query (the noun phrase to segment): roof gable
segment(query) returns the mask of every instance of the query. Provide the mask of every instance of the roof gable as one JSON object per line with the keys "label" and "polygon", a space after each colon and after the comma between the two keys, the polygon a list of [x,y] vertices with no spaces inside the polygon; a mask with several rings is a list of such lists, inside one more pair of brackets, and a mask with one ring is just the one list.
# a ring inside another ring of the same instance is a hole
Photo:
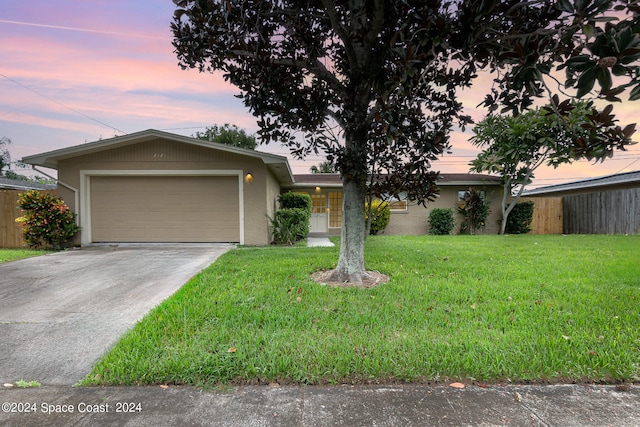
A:
{"label": "roof gable", "polygon": [[290,166],[286,157],[271,154],[198,139],[151,129],[144,131],[92,142],[25,157],[22,162],[28,164],[50,168],[57,169],[59,161],[137,144],[161,138],[167,140],[235,154],[262,160],[267,167],[281,183],[290,183],[294,181]]}

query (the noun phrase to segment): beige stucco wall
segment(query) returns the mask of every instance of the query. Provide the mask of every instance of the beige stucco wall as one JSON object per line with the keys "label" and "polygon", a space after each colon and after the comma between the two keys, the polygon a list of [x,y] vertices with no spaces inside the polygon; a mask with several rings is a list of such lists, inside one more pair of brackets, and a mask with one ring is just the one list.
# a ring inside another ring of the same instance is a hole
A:
{"label": "beige stucco wall", "polygon": [[[428,220],[430,211],[435,208],[452,208],[454,211],[454,217],[457,225],[451,233],[455,234],[459,233],[460,228],[463,218],[461,214],[457,213],[456,209],[459,191],[467,191],[470,186],[441,186],[441,192],[439,196],[435,201],[427,203],[426,208],[422,205],[412,204],[409,205],[406,212],[392,211],[390,222],[383,234],[392,235],[421,235],[429,233],[429,224]],[[500,220],[501,186],[475,186],[474,188],[480,191],[485,191],[485,196],[490,205],[491,213],[487,219],[486,226],[483,230],[478,231],[477,234],[498,234],[500,227]]]}
{"label": "beige stucco wall", "polygon": [[[414,203],[409,205],[406,211],[392,211],[389,225],[382,234],[391,235],[421,235],[428,234],[429,230],[428,216],[432,208],[453,208],[456,222],[456,227],[452,233],[458,234],[463,217],[455,211],[458,199],[458,191],[468,191],[469,185],[460,186],[441,186],[440,196],[434,201],[428,203],[426,207]],[[498,234],[500,227],[500,207],[502,186],[475,186],[476,190],[485,191],[485,196],[490,204],[491,212],[487,220],[485,228],[476,234]],[[306,188],[297,188],[292,191],[313,194],[324,194],[328,196],[329,192],[341,191],[341,188],[321,187],[319,191],[312,187]],[[340,228],[329,228],[328,235],[340,235]]]}
{"label": "beige stucco wall", "polygon": [[[267,188],[273,189],[273,181],[261,159],[241,155],[164,139],[157,138],[151,140],[59,161],[58,168],[58,180],[81,190],[81,171],[93,170],[138,171],[164,170],[171,171],[218,171],[233,170],[242,171],[243,178],[249,171],[253,176],[253,182],[249,183],[243,180],[245,245],[263,245],[268,243],[267,221],[268,205],[265,201],[267,197]],[[82,201],[76,206],[74,192],[59,184],[59,194],[74,211],[81,215]]]}

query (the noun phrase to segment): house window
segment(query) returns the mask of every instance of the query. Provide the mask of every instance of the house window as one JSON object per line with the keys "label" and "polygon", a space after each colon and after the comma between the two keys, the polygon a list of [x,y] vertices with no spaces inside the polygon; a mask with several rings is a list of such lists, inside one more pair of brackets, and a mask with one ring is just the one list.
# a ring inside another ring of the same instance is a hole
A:
{"label": "house window", "polygon": [[[461,209],[464,208],[465,202],[464,200],[466,196],[469,192],[469,190],[461,190],[463,191],[458,191],[458,195],[457,202],[458,205]],[[483,202],[485,201],[485,193],[484,191],[480,191],[480,196]]]}
{"label": "house window", "polygon": [[390,209],[392,211],[406,211],[407,209],[407,204],[406,200],[391,200],[387,203],[389,203]]}
{"label": "house window", "polygon": [[385,199],[389,204],[391,212],[403,212],[407,211],[407,194],[403,192],[399,194],[399,197],[394,197],[392,196]]}
{"label": "house window", "polygon": [[318,195],[315,194],[311,195],[312,204],[311,211],[312,214],[322,214],[326,213],[326,200],[325,195]]}
{"label": "house window", "polygon": [[342,192],[329,192],[329,206],[330,210],[329,221],[329,228],[341,228],[342,224],[342,215],[341,217],[342,209]]}

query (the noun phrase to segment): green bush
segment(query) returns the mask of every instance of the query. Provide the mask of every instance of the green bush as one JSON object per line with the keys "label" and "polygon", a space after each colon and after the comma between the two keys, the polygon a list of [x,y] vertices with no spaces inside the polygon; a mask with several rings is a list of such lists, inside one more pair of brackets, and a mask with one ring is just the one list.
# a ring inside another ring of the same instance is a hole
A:
{"label": "green bush", "polygon": [[68,207],[60,197],[33,190],[19,194],[18,207],[25,211],[25,215],[15,220],[23,225],[23,238],[29,247],[59,250],[69,246],[71,239],[79,229],[75,221],[75,214],[70,211]]}
{"label": "green bush", "polygon": [[277,244],[282,244],[293,245],[296,241],[304,239],[308,236],[309,230],[310,211],[305,209],[297,208],[285,208],[276,211],[273,219],[270,219],[273,242]]}
{"label": "green bush", "polygon": [[[375,235],[382,231],[386,228],[390,221],[390,208],[389,203],[378,200],[374,200],[371,205],[372,218],[369,233],[371,235]],[[368,202],[365,206],[365,221],[368,221],[369,205]]]}
{"label": "green bush", "polygon": [[508,215],[505,229],[505,233],[510,234],[525,234],[531,231],[531,223],[533,218],[534,208],[534,201],[526,201],[525,202],[521,202],[515,205],[512,210]]}
{"label": "green bush", "polygon": [[308,194],[300,193],[295,193],[289,190],[289,192],[280,194],[278,198],[280,208],[285,209],[307,209],[310,213],[312,204],[311,198]]}
{"label": "green bush", "polygon": [[435,208],[430,211],[429,217],[429,223],[430,225],[429,234],[436,235],[449,235],[454,228],[455,224],[453,210],[449,208]]}

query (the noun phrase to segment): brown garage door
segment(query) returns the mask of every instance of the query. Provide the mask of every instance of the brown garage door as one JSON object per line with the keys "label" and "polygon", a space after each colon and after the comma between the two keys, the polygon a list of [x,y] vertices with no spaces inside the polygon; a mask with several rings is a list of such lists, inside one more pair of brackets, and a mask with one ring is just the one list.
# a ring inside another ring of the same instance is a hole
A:
{"label": "brown garage door", "polygon": [[237,177],[203,176],[93,176],[90,182],[92,242],[240,242],[239,222],[239,194]]}

